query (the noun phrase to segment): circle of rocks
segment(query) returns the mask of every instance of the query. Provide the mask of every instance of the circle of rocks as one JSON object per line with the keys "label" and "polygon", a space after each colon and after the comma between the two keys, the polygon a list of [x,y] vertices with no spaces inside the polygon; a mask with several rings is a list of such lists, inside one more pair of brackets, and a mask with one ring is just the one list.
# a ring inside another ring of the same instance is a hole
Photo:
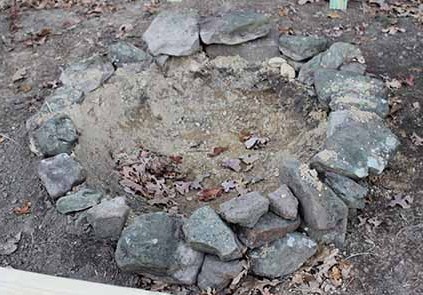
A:
{"label": "circle of rocks", "polygon": [[[383,119],[388,113],[387,90],[382,81],[364,75],[366,66],[360,48],[348,43],[338,42],[330,46],[327,38],[311,36],[282,36],[275,42],[269,18],[253,12],[238,12],[202,18],[193,12],[162,12],[155,18],[142,37],[148,46],[148,53],[128,43],[116,42],[109,47],[111,62],[96,56],[68,66],[59,77],[64,85],[47,98],[39,111],[26,122],[30,133],[30,149],[43,158],[38,166],[38,174],[48,193],[56,202],[56,209],[63,214],[86,210],[87,219],[98,239],[118,240],[115,256],[118,266],[123,270],[178,284],[197,284],[198,288],[222,290],[245,268],[245,256],[251,263],[249,272],[254,275],[270,278],[280,278],[293,272],[315,254],[318,243],[333,243],[338,247],[343,247],[349,211],[363,209],[368,189],[359,181],[369,175],[382,173],[399,146],[398,138],[384,125]],[[187,220],[161,212],[138,215],[123,231],[130,210],[123,197],[108,199],[100,192],[84,187],[74,193],[69,191],[86,180],[86,173],[80,163],[71,155],[78,139],[78,133],[71,119],[62,112],[66,107],[84,102],[84,95],[98,88],[114,74],[113,62],[117,66],[134,62],[148,67],[153,61],[162,66],[169,56],[187,56],[200,51],[202,43],[209,55],[240,55],[247,58],[254,56],[267,61],[267,66],[280,72],[283,77],[314,86],[320,105],[330,111],[324,146],[308,163],[302,163],[288,154],[280,163],[280,188],[266,196],[256,192],[251,192],[221,204],[217,212],[209,206],[198,208]]]}

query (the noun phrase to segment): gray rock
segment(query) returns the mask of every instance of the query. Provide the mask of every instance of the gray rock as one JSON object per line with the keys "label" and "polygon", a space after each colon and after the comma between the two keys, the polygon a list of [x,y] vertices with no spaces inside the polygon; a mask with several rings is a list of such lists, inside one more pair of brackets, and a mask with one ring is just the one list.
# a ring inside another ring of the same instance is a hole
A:
{"label": "gray rock", "polygon": [[205,255],[188,247],[182,240],[180,234],[181,221],[171,217],[164,213],[151,213],[138,216],[131,225],[123,231],[117,245],[115,256],[117,264],[122,270],[139,273],[154,278],[158,278],[163,281],[184,284],[191,284],[195,283],[196,279]]}
{"label": "gray rock", "polygon": [[60,76],[60,79],[64,85],[81,91],[85,94],[91,92],[99,87],[113,75],[114,71],[113,65],[109,62],[103,61],[100,56],[96,56],[71,64],[64,70]]}
{"label": "gray rock", "polygon": [[65,153],[70,154],[78,140],[77,130],[70,117],[66,115],[58,115],[48,120],[37,129],[30,133],[30,147],[31,151],[40,156],[54,156],[58,154]]}
{"label": "gray rock", "polygon": [[356,62],[351,62],[351,63],[343,65],[340,68],[341,71],[357,73],[358,74],[364,75],[367,67],[365,66],[367,65]]}
{"label": "gray rock", "polygon": [[218,257],[211,255],[206,255],[200,272],[198,276],[198,280],[197,284],[200,289],[205,290],[209,288],[214,289],[218,292],[227,287],[236,276],[240,274],[243,269],[243,262],[239,260],[232,261],[228,262],[222,262]]}
{"label": "gray rock", "polygon": [[319,54],[314,57],[309,61],[302,66],[298,76],[298,80],[303,83],[310,85],[314,84],[314,75],[317,70],[322,69],[332,69],[336,70],[341,68],[341,67],[351,63],[355,63],[358,61],[364,64],[364,58],[359,48],[354,45],[347,43],[341,42],[337,42],[330,46],[328,50]]}
{"label": "gray rock", "polygon": [[282,161],[280,168],[280,178],[282,183],[286,183],[300,202],[302,217],[309,233],[312,238],[325,243],[335,243],[337,247],[342,248],[344,242],[347,222],[348,209],[344,203],[336,196],[334,192],[318,179],[316,170],[309,170],[308,165],[302,164],[297,160],[287,156]]}
{"label": "gray rock", "polygon": [[68,154],[62,153],[64,154],[59,154],[51,158],[41,160],[38,166],[38,173],[41,180],[47,191],[52,198],[56,199],[70,191],[73,187],[84,182],[86,177],[85,172],[81,165]]}
{"label": "gray rock", "polygon": [[235,45],[214,44],[205,46],[205,50],[208,56],[212,58],[219,56],[235,56],[237,55],[247,60],[251,63],[260,63],[264,62],[273,57],[276,57],[280,55],[278,45],[278,35],[276,31],[271,31],[267,36],[251,41]]}
{"label": "gray rock", "polygon": [[102,197],[102,194],[89,189],[83,189],[73,193],[69,194],[59,199],[56,204],[56,208],[60,213],[65,214],[84,210],[92,207],[99,203]]}
{"label": "gray rock", "polygon": [[370,174],[381,174],[387,165],[389,161],[395,154],[399,145],[399,141],[395,135],[385,126],[383,120],[376,113],[354,110],[330,112],[327,135],[323,150],[314,156],[311,162],[312,167],[322,172],[329,171],[356,179],[367,177]]}
{"label": "gray rock", "polygon": [[231,12],[218,16],[207,17],[200,25],[200,36],[203,43],[208,44],[219,44],[234,45],[257,39],[267,35],[270,31],[271,26],[268,18],[264,15],[253,12]]}
{"label": "gray rock", "polygon": [[296,197],[291,192],[287,185],[283,184],[277,190],[273,192],[268,194],[268,198],[270,202],[269,210],[281,217],[286,219],[293,220],[297,219],[298,215],[298,201]]}
{"label": "gray rock", "polygon": [[188,244],[195,250],[219,256],[221,260],[226,261],[233,260],[241,257],[242,255],[240,246],[233,231],[223,222],[215,211],[207,206],[198,209],[195,211],[184,225],[183,228]]}
{"label": "gray rock", "polygon": [[363,209],[365,206],[365,202],[364,198],[367,196],[368,192],[367,188],[359,184],[353,180],[347,177],[339,175],[335,173],[329,172],[325,174],[325,182],[344,202],[350,209]]}
{"label": "gray rock", "polygon": [[286,36],[282,35],[279,39],[279,48],[283,55],[284,55],[295,61],[303,61],[310,58],[319,53],[327,49],[328,45],[328,41],[325,37],[311,36],[292,36],[288,35]]}
{"label": "gray rock", "polygon": [[252,250],[248,253],[251,263],[251,270],[253,274],[270,278],[279,278],[289,274],[297,270],[308,259],[316,253],[317,248],[317,244],[312,240],[306,236],[299,233],[291,233],[283,238],[278,240],[267,246],[265,246]]}
{"label": "gray rock", "polygon": [[108,49],[110,58],[111,58],[113,63],[120,66],[131,63],[140,63],[146,66],[152,63],[152,57],[143,50],[129,43],[120,41],[109,45]]}
{"label": "gray rock", "polygon": [[182,12],[176,12],[166,11],[160,13],[153,21],[143,35],[143,40],[147,43],[150,53],[155,56],[162,54],[174,56],[188,56],[200,50],[198,17],[196,13]]}
{"label": "gray rock", "polygon": [[98,205],[94,207],[87,211],[87,219],[89,223],[92,227],[94,231],[95,235],[98,239],[118,239],[126,222],[130,209],[126,204],[124,197],[117,197],[110,200],[104,200]]}
{"label": "gray rock", "polygon": [[281,238],[287,234],[287,233],[295,231],[299,227],[300,223],[300,218],[297,216],[296,220],[289,220],[283,219],[278,216],[274,214],[269,212],[262,216],[257,223],[253,228],[248,228],[244,227],[239,229],[238,234],[239,239],[249,248],[256,248],[263,245],[267,244],[273,241]]}
{"label": "gray rock", "polygon": [[268,211],[269,207],[269,200],[257,192],[251,192],[237,198],[234,198],[221,204],[219,208],[219,212],[223,219],[231,223],[240,225],[246,227],[252,227],[256,224],[260,217]]}
{"label": "gray rock", "polygon": [[334,70],[321,69],[315,72],[314,80],[316,92],[320,103],[324,106],[329,107],[332,111],[341,110],[348,110],[355,108],[360,110],[374,112],[382,117],[386,117],[389,113],[388,94],[387,89],[382,81],[355,73],[351,72],[345,72]]}

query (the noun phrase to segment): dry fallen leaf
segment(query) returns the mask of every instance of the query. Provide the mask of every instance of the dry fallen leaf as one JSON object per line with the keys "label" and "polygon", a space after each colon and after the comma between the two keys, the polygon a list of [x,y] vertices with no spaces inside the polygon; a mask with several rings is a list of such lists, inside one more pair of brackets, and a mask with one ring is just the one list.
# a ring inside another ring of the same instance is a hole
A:
{"label": "dry fallen leaf", "polygon": [[24,84],[20,86],[20,90],[25,93],[26,93],[32,90],[32,86],[28,84]]}
{"label": "dry fallen leaf", "polygon": [[393,80],[389,80],[385,82],[385,84],[388,88],[393,89],[397,89],[401,88],[402,84],[398,79],[391,79]]}
{"label": "dry fallen leaf", "polygon": [[221,187],[218,187],[214,188],[204,189],[198,193],[198,199],[205,202],[213,200],[221,196],[223,190]]}
{"label": "dry fallen leaf", "polygon": [[226,160],[222,161],[222,167],[230,169],[236,172],[240,172],[242,169],[241,164],[241,160],[237,159],[224,159]]}
{"label": "dry fallen leaf", "polygon": [[415,78],[413,75],[410,75],[404,79],[404,83],[410,87],[413,87],[414,86],[414,82]]}
{"label": "dry fallen leaf", "polygon": [[229,147],[214,147],[211,153],[208,153],[208,156],[211,157],[215,157],[221,154],[229,149]]}
{"label": "dry fallen leaf", "polygon": [[414,132],[413,133],[410,138],[411,138],[412,143],[417,146],[423,146],[423,138],[419,136]]}
{"label": "dry fallen leaf", "polygon": [[173,156],[169,156],[170,160],[171,160],[176,164],[181,164],[183,159],[183,157],[178,155],[171,155]]}
{"label": "dry fallen leaf", "polygon": [[401,28],[395,25],[392,25],[384,29],[382,29],[382,32],[387,33],[385,34],[393,35],[397,33],[404,33],[406,30],[403,28]]}
{"label": "dry fallen leaf", "polygon": [[388,206],[393,207],[394,207],[397,205],[401,206],[404,210],[405,209],[411,208],[411,204],[413,203],[413,197],[409,195],[404,195],[406,196],[400,195],[395,195],[393,199],[389,202]]}
{"label": "dry fallen leaf", "polygon": [[30,212],[31,206],[31,202],[27,200],[25,200],[22,205],[21,207],[17,207],[13,209],[13,212],[18,215],[22,215],[29,214]]}
{"label": "dry fallen leaf", "polygon": [[233,189],[235,189],[237,185],[237,182],[233,180],[229,180],[222,182],[221,185],[223,189],[226,193]]}
{"label": "dry fallen leaf", "polygon": [[341,14],[336,11],[333,11],[327,14],[327,16],[328,18],[333,19],[338,19],[342,18]]}
{"label": "dry fallen leaf", "polygon": [[264,137],[253,136],[244,142],[244,144],[247,149],[258,148],[262,147],[263,146],[268,143],[269,139],[270,138]]}

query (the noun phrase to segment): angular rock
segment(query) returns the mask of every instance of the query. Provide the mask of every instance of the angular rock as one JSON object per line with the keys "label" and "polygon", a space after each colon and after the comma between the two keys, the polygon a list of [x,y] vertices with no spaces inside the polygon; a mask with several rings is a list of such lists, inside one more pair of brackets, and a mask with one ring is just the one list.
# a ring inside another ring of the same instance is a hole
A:
{"label": "angular rock", "polygon": [[76,128],[71,118],[66,115],[58,115],[48,120],[37,129],[30,133],[30,147],[31,151],[40,156],[54,156],[58,154],[65,153],[70,154],[72,151],[78,139],[78,136]]}
{"label": "angular rock", "polygon": [[388,94],[387,89],[382,81],[355,73],[342,71],[321,69],[315,72],[314,81],[316,92],[320,103],[324,106],[329,107],[332,111],[341,110],[348,110],[355,108],[364,111],[374,112],[382,117],[386,117],[389,113]]}
{"label": "angular rock", "polygon": [[312,167],[322,172],[329,171],[356,179],[367,177],[370,174],[380,174],[388,164],[389,161],[395,154],[399,145],[399,141],[395,135],[385,125],[382,119],[374,113],[354,110],[330,112],[327,135],[323,150],[314,156],[311,162]]}
{"label": "angular rock", "polygon": [[357,62],[351,62],[351,63],[343,65],[340,67],[340,71],[351,72],[359,74],[364,75],[367,67],[365,66],[367,65],[359,63]]}
{"label": "angular rock", "polygon": [[236,276],[240,274],[243,269],[243,261],[237,260],[226,262],[222,262],[218,257],[211,255],[206,255],[204,259],[203,265],[199,274],[197,284],[200,289],[205,290],[209,288],[214,289],[218,292],[227,287]]}
{"label": "angular rock", "polygon": [[279,48],[283,55],[284,55],[295,61],[303,61],[310,58],[323,51],[327,49],[328,45],[328,41],[325,37],[311,36],[302,36],[282,35],[279,39]]}
{"label": "angular rock", "polygon": [[289,220],[283,219],[278,216],[274,214],[269,212],[262,216],[253,228],[249,228],[243,227],[238,230],[238,236],[241,241],[249,248],[256,248],[263,245],[267,244],[273,241],[284,237],[287,233],[295,231],[299,227],[300,223],[300,218],[297,216],[296,220]]}
{"label": "angular rock", "polygon": [[298,215],[298,201],[296,197],[291,192],[287,185],[283,184],[277,190],[273,192],[268,194],[268,198],[270,202],[269,210],[281,217],[286,219],[293,220],[297,219]]}
{"label": "angular rock", "polygon": [[231,223],[240,225],[246,227],[252,227],[256,224],[260,217],[268,211],[269,207],[269,200],[257,192],[252,192],[244,195],[240,197],[232,199],[221,204],[219,208],[222,218]]}
{"label": "angular rock", "polygon": [[112,44],[108,46],[109,55],[113,63],[120,66],[131,63],[140,63],[146,66],[152,62],[152,57],[147,53],[143,50],[129,43],[120,41]]}
{"label": "angular rock", "polygon": [[364,198],[367,196],[368,192],[367,188],[359,184],[353,180],[347,177],[339,175],[335,173],[329,172],[325,174],[325,182],[344,202],[349,208],[354,209],[363,209],[365,206],[365,202]]}
{"label": "angular rock", "polygon": [[155,56],[162,54],[174,56],[188,56],[200,50],[198,17],[195,13],[166,11],[160,13],[153,21],[143,35],[143,40],[147,43],[150,53]]}
{"label": "angular rock", "polygon": [[163,281],[184,284],[192,284],[196,282],[196,279],[204,258],[203,254],[192,249],[182,241],[180,234],[181,221],[161,212],[155,213],[144,214],[136,218],[130,226],[123,231],[117,245],[115,256],[117,264],[122,270],[139,273],[154,278],[158,278]]}
{"label": "angular rock", "polygon": [[88,189],[83,189],[81,190],[67,195],[59,199],[56,203],[56,208],[60,213],[65,214],[84,210],[92,207],[99,203],[102,197],[101,193]]}
{"label": "angular rock", "polygon": [[85,172],[81,165],[68,154],[62,153],[64,154],[59,154],[51,158],[41,160],[38,166],[38,174],[49,195],[54,199],[56,199],[70,191],[73,187],[84,182],[86,177]]}
{"label": "angular rock", "polygon": [[309,258],[314,255],[317,249],[317,245],[313,240],[302,234],[298,233],[289,233],[288,235],[281,239],[275,241],[269,245],[252,250],[248,253],[251,263],[251,270],[253,274],[270,278],[279,278],[289,274],[296,270]]}
{"label": "angular rock", "polygon": [[99,205],[95,206],[87,211],[87,219],[89,223],[92,227],[94,231],[95,235],[98,239],[110,239],[114,240],[119,238],[123,228],[126,222],[130,209],[126,204],[124,197],[117,197],[110,200],[106,200],[102,201]]}
{"label": "angular rock", "polygon": [[336,42],[326,51],[319,54],[314,57],[302,66],[298,78],[299,81],[308,85],[312,85],[314,82],[314,75],[317,70],[322,69],[332,69],[336,70],[348,64],[358,62],[364,64],[364,58],[359,48],[354,45],[348,43],[340,42]]}
{"label": "angular rock", "polygon": [[198,209],[194,212],[183,227],[187,243],[195,250],[219,256],[220,259],[224,261],[229,261],[242,257],[241,249],[236,237],[232,230],[223,222],[215,211],[207,206]]}
{"label": "angular rock", "polygon": [[100,56],[95,56],[90,58],[71,64],[64,70],[60,76],[60,79],[65,86],[73,88],[81,91],[85,94],[95,90],[99,87],[113,75],[114,71],[113,65],[109,62],[103,61]]}
{"label": "angular rock", "polygon": [[264,15],[253,12],[230,12],[222,15],[207,17],[200,25],[200,36],[203,43],[208,44],[219,44],[234,45],[257,39],[267,35],[270,31],[271,26],[268,18]]}
{"label": "angular rock", "polygon": [[318,179],[316,170],[309,170],[308,165],[302,164],[296,159],[289,157],[285,157],[282,161],[280,168],[280,178],[282,183],[286,183],[299,201],[301,207],[302,217],[307,228],[309,235],[316,240],[326,243],[335,243],[337,247],[342,248],[345,237],[348,213],[348,209],[344,203],[337,197],[333,191]]}

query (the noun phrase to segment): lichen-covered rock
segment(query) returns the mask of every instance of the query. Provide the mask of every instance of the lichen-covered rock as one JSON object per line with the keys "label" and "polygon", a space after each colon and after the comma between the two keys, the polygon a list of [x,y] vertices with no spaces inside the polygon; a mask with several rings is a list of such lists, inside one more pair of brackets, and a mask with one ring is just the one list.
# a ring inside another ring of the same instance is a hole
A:
{"label": "lichen-covered rock", "polygon": [[241,249],[236,237],[232,230],[222,221],[218,215],[212,208],[206,206],[195,210],[183,227],[187,243],[195,250],[219,256],[220,259],[224,261],[229,261],[242,257]]}
{"label": "lichen-covered rock", "polygon": [[389,114],[388,94],[387,89],[382,81],[355,73],[342,71],[321,69],[315,72],[314,81],[316,92],[320,103],[324,106],[329,107],[332,111],[341,110],[349,110],[355,108],[360,110],[374,112],[383,118]]}
{"label": "lichen-covered rock", "polygon": [[211,255],[206,255],[200,272],[198,276],[198,280],[197,284],[203,291],[209,288],[214,289],[217,291],[221,291],[223,289],[228,286],[235,277],[240,274],[243,269],[243,263],[241,260],[237,260],[226,262],[221,261],[218,257]]}
{"label": "lichen-covered rock", "polygon": [[311,162],[312,167],[320,171],[330,171],[356,179],[367,177],[370,174],[380,174],[388,164],[389,161],[395,154],[399,145],[399,141],[395,135],[385,125],[382,119],[374,113],[355,110],[346,110],[344,111],[336,111],[330,113],[327,133],[327,137],[323,150],[314,156]]}
{"label": "lichen-covered rock", "polygon": [[252,227],[256,224],[260,217],[268,211],[269,207],[269,200],[257,192],[251,192],[237,198],[234,198],[221,204],[219,208],[222,218],[231,223],[240,225],[246,227]]}
{"label": "lichen-covered rock", "polygon": [[180,232],[181,221],[164,213],[149,213],[137,217],[130,226],[123,231],[117,245],[115,256],[117,264],[122,270],[139,273],[153,278],[157,278],[164,281],[183,284],[192,284],[196,282],[196,279],[204,258],[203,254],[192,249],[183,242]]}
{"label": "lichen-covered rock", "polygon": [[153,60],[151,56],[143,50],[129,43],[120,41],[112,44],[108,46],[109,55],[113,63],[117,65],[121,66],[125,64],[136,63],[140,63],[146,66],[150,64]]}
{"label": "lichen-covered rock", "polygon": [[269,245],[268,245],[252,250],[248,253],[251,263],[251,270],[253,274],[270,278],[279,278],[289,274],[296,270],[308,259],[316,253],[317,245],[313,240],[302,234],[298,233],[290,233],[285,237],[275,241]]}
{"label": "lichen-covered rock", "polygon": [[75,126],[71,118],[66,115],[58,115],[48,120],[37,129],[30,133],[30,147],[31,151],[40,156],[46,156],[44,157],[53,156],[63,153],[71,154],[74,147],[78,139],[78,134]]}
{"label": "lichen-covered rock", "polygon": [[326,243],[334,243],[341,248],[344,244],[347,223],[348,209],[344,203],[337,197],[333,191],[318,179],[316,170],[309,170],[308,165],[302,164],[297,160],[291,157],[287,156],[282,159],[280,170],[280,176],[281,182],[287,184],[299,201],[301,208],[302,216],[309,235],[314,239]]}
{"label": "lichen-covered rock", "polygon": [[328,41],[326,38],[317,36],[304,36],[282,35],[279,39],[279,48],[283,55],[284,55],[295,61],[303,61],[310,58],[319,53],[327,49],[328,45]]}
{"label": "lichen-covered rock", "polygon": [[85,210],[94,206],[99,203],[102,197],[101,193],[94,191],[90,189],[82,189],[74,193],[69,194],[59,199],[56,204],[56,208],[60,213],[65,214]]}
{"label": "lichen-covered rock", "polygon": [[147,43],[150,53],[155,56],[161,55],[161,54],[173,56],[188,56],[200,50],[199,31],[198,17],[196,13],[192,12],[178,12],[166,11],[160,13],[153,21],[143,35],[143,40]]}
{"label": "lichen-covered rock", "polygon": [[200,37],[204,44],[220,44],[233,45],[257,39],[266,35],[270,32],[271,25],[268,18],[264,15],[253,12],[230,12],[222,15],[207,17],[200,25]]}
{"label": "lichen-covered rock", "polygon": [[289,220],[283,219],[278,216],[274,214],[269,212],[262,216],[253,228],[249,228],[243,227],[238,230],[238,236],[241,241],[249,248],[256,248],[263,245],[267,244],[273,241],[281,238],[287,234],[287,233],[295,231],[299,227],[300,223],[300,218],[298,217],[294,220]]}
{"label": "lichen-covered rock", "polygon": [[347,177],[333,173],[329,172],[325,174],[325,183],[336,193],[338,197],[342,199],[347,206],[351,209],[363,209],[365,206],[365,197],[367,196],[368,190],[367,188],[359,184],[353,180]]}
{"label": "lichen-covered rock", "polygon": [[105,61],[99,56],[95,56],[69,65],[65,69],[60,75],[60,79],[65,86],[76,89],[81,91],[85,94],[91,92],[99,87],[113,75],[114,71],[113,65],[109,62]]}
{"label": "lichen-covered rock", "polygon": [[293,220],[297,219],[298,215],[298,201],[296,197],[291,192],[287,185],[283,184],[275,191],[268,194],[268,198],[270,202],[269,210],[281,217],[286,219]]}
{"label": "lichen-covered rock", "polygon": [[70,156],[64,153],[63,154],[59,154],[51,158],[41,160],[38,166],[38,174],[49,195],[54,199],[56,199],[70,191],[73,187],[84,182],[86,177],[86,173],[80,164]]}
{"label": "lichen-covered rock", "polygon": [[126,222],[130,209],[126,204],[124,197],[117,197],[110,200],[104,200],[98,205],[93,207],[87,211],[87,219],[89,223],[92,227],[94,231],[95,235],[98,239],[109,239],[116,240],[119,238],[123,228]]}

